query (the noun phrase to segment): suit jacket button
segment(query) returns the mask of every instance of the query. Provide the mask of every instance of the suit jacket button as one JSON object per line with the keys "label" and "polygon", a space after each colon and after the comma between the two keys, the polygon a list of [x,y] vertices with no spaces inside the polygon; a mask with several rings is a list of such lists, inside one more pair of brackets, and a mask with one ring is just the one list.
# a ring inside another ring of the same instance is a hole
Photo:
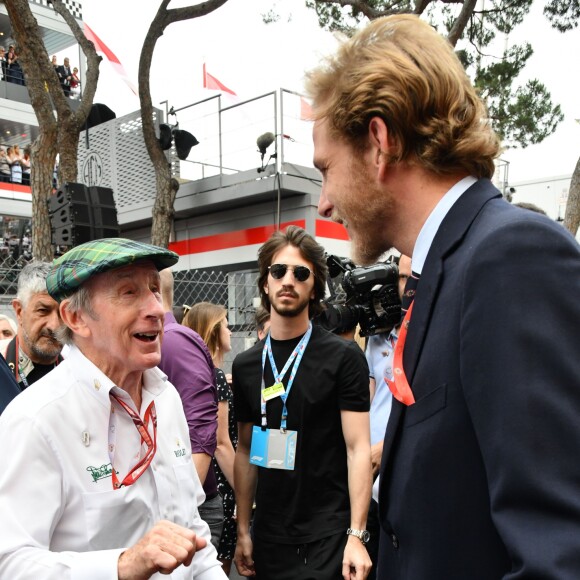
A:
{"label": "suit jacket button", "polygon": [[395,533],[391,534],[391,539],[393,547],[396,551],[399,547],[399,541],[396,535],[394,534]]}

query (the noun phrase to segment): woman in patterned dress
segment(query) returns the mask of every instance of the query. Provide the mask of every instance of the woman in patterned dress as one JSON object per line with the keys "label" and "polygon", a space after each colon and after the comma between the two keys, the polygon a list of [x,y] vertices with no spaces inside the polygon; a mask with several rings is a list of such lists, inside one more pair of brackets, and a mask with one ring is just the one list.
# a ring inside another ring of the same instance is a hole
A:
{"label": "woman in patterned dress", "polygon": [[218,557],[223,565],[224,572],[229,575],[236,544],[235,502],[233,476],[233,468],[237,438],[237,427],[233,411],[233,394],[222,368],[224,354],[231,350],[231,332],[228,327],[227,310],[223,307],[207,302],[201,302],[191,307],[183,319],[183,324],[195,330],[202,338],[210,351],[215,367],[218,398],[218,413],[217,446],[213,462],[218,484],[218,489],[223,499],[224,513],[224,526],[218,549]]}

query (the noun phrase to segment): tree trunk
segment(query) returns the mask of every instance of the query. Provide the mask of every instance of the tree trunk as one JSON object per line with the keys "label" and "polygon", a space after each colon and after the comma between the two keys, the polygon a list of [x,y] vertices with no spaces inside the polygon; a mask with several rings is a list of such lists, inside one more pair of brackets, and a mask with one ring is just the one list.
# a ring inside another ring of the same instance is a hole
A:
{"label": "tree trunk", "polygon": [[580,158],[579,158],[572,176],[568,197],[563,225],[567,229],[576,237],[580,223]]}
{"label": "tree trunk", "polygon": [[59,156],[59,183],[72,182],[77,182],[78,168],[78,154],[79,132],[74,116],[67,116],[63,121],[61,118],[58,130],[58,139],[57,137]]}
{"label": "tree trunk", "polygon": [[156,196],[152,217],[151,240],[152,244],[165,247],[169,244],[174,215],[174,203],[179,184],[171,175],[171,169],[155,133],[150,86],[150,71],[153,54],[157,40],[162,36],[166,27],[171,23],[206,15],[224,4],[228,0],[209,0],[198,5],[167,10],[169,0],[162,0],[157,13],[148,30],[140,56],[139,67],[139,93],[144,140],[148,153],[156,172]]}
{"label": "tree trunk", "polygon": [[45,261],[53,261],[53,251],[51,243],[51,224],[48,209],[47,202],[52,194],[53,186],[53,172],[56,156],[56,126],[50,130],[43,130],[31,145],[31,186],[34,193],[32,197],[32,222],[33,226],[32,247],[32,252],[35,259]]}

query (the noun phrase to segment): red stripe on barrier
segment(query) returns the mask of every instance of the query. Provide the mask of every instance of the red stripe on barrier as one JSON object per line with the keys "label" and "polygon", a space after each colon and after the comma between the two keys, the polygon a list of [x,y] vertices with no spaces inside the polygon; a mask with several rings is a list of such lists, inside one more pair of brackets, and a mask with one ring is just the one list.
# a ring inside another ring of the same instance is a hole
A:
{"label": "red stripe on barrier", "polygon": [[316,237],[322,237],[348,241],[350,239],[347,231],[345,227],[341,224],[335,222],[322,220],[316,220]]}
{"label": "red stripe on barrier", "polygon": [[15,184],[6,182],[0,182],[0,191],[18,192],[31,194],[31,187],[19,184]]}
{"label": "red stripe on barrier", "polygon": [[[181,255],[195,254],[244,246],[264,243],[272,234],[276,229],[274,225],[271,225],[258,227],[189,239],[175,242],[169,244],[169,249]],[[280,229],[284,229],[290,225],[294,225],[305,228],[305,220],[297,220],[280,224]]]}

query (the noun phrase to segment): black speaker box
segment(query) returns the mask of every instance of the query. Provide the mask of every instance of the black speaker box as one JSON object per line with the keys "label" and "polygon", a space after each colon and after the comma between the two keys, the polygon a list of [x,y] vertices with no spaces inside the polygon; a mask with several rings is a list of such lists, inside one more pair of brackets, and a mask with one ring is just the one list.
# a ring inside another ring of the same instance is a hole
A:
{"label": "black speaker box", "polygon": [[82,184],[74,183],[65,183],[61,189],[49,199],[48,203],[52,232],[52,244],[74,246],[97,239],[111,237],[118,237],[120,233],[112,189],[99,187],[87,187]]}
{"label": "black speaker box", "polygon": [[87,188],[83,184],[75,183],[66,183],[50,197],[48,201],[48,207],[49,213],[53,213],[63,206],[71,202],[86,203],[88,202]]}

